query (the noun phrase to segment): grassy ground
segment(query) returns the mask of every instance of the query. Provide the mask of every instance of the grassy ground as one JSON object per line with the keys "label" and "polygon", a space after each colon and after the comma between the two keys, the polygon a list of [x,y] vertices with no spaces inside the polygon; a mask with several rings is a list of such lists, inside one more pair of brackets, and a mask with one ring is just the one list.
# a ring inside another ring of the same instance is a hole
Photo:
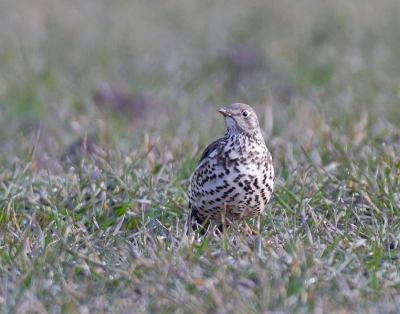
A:
{"label": "grassy ground", "polygon": [[[400,74],[399,3],[395,0],[362,3],[343,1],[271,1],[253,0],[244,2],[212,1],[49,1],[8,0],[0,2],[0,310],[5,313],[170,313],[396,313],[400,307],[400,186],[400,113]],[[274,197],[262,217],[248,222],[260,231],[259,237],[248,237],[238,225],[221,238],[197,235],[193,245],[188,245],[184,224],[187,214],[187,185],[203,148],[224,133],[223,119],[217,111],[233,102],[247,102],[257,110],[274,162],[277,176]]]}

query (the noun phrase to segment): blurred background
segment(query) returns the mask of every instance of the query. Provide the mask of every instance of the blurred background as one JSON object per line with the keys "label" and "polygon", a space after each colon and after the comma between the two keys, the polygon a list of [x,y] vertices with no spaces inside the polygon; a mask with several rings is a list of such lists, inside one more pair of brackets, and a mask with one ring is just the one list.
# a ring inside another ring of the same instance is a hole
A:
{"label": "blurred background", "polygon": [[329,0],[275,1],[254,0],[244,1],[196,1],[180,0],[118,1],[92,0],[81,1],[23,0],[3,0],[0,4],[0,160],[3,166],[16,159],[26,159],[40,129],[40,138],[35,151],[38,167],[58,171],[54,161],[61,160],[81,147],[101,155],[111,150],[130,152],[143,143],[145,136],[178,151],[196,145],[202,147],[224,132],[223,120],[216,110],[236,101],[248,103],[256,109],[267,141],[307,141],[310,133],[336,131],[349,135],[357,123],[371,124],[377,137],[384,136],[385,130],[396,127],[400,122],[400,2],[396,0],[368,1]]}

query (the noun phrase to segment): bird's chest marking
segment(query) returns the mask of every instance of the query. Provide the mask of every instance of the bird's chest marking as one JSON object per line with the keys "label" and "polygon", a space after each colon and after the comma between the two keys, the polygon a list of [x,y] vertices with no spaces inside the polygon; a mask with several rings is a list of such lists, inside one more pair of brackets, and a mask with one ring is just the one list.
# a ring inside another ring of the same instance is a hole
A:
{"label": "bird's chest marking", "polygon": [[228,206],[228,215],[251,216],[257,216],[268,200],[264,190],[267,179],[267,173],[268,153],[265,144],[245,137],[237,136],[229,141],[224,142],[209,155],[207,166],[198,171],[197,183],[201,191],[198,195],[197,199],[192,200],[201,212],[207,215],[209,211],[220,211],[224,203]]}

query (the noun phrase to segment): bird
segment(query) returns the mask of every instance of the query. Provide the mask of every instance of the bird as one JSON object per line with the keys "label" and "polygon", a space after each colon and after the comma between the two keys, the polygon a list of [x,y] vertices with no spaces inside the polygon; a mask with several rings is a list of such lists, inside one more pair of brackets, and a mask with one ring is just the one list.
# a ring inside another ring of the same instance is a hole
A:
{"label": "bird", "polygon": [[259,216],[272,196],[274,181],[274,170],[272,158],[263,138],[256,113],[251,106],[241,103],[236,103],[218,111],[224,116],[226,127],[226,132],[221,138],[211,143],[203,152],[196,168],[191,177],[188,191],[189,203],[189,219],[192,225],[206,229],[211,225],[218,226],[219,230],[226,222],[226,226],[237,221],[242,221],[252,234],[258,233],[250,229],[245,220],[247,218],[253,218]]}

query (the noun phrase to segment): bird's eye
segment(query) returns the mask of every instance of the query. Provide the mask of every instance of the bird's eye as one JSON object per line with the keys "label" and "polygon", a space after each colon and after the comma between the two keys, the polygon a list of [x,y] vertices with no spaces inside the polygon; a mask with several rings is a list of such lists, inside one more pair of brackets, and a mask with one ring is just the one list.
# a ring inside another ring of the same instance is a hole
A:
{"label": "bird's eye", "polygon": [[245,117],[248,117],[250,114],[251,113],[247,110],[243,110],[242,114],[244,118]]}

